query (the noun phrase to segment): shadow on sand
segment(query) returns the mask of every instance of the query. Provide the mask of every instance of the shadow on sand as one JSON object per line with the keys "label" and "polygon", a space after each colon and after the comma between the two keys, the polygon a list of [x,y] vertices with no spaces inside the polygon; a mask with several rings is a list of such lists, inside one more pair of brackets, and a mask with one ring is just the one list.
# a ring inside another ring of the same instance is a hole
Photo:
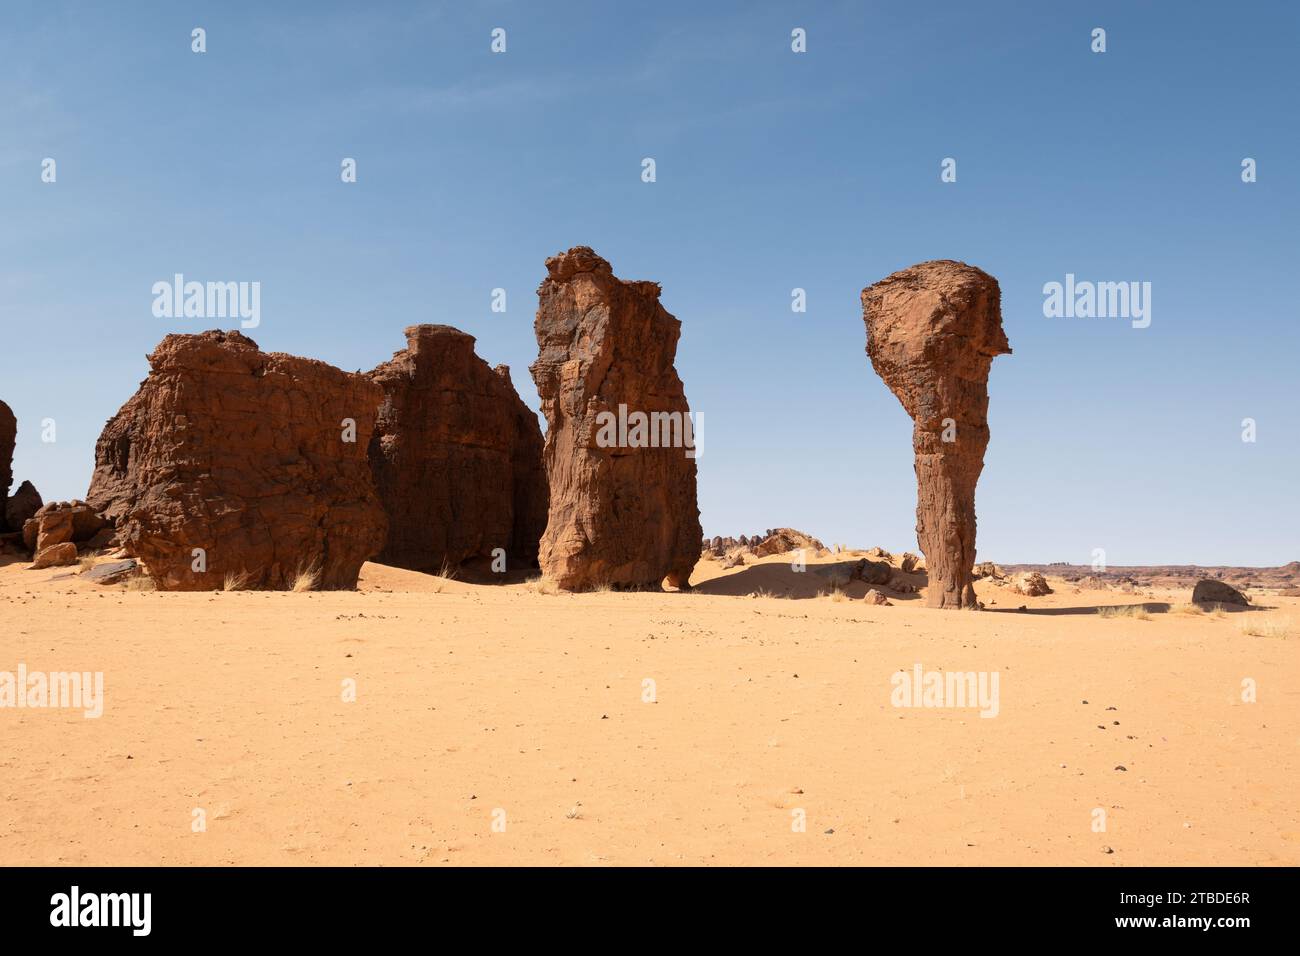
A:
{"label": "shadow on sand", "polygon": [[[885,585],[870,585],[860,581],[849,581],[849,575],[860,559],[854,558],[826,564],[808,565],[804,571],[795,571],[790,563],[768,563],[745,566],[742,571],[694,584],[692,590],[699,594],[729,596],[766,596],[789,599],[810,599],[824,596],[837,586],[850,599],[861,600],[872,586],[894,601],[919,600],[919,594],[897,592]],[[893,578],[915,587],[923,587],[927,580],[924,572],[906,573],[894,569]]]}
{"label": "shadow on sand", "polygon": [[[1174,606],[1166,602],[1146,602],[1141,604],[1103,604],[1083,606],[1046,608],[1034,608],[986,607],[985,612],[1052,616],[1075,615],[1093,615],[1106,611],[1123,611],[1138,607],[1151,614],[1169,613]],[[1204,605],[1202,609],[1208,612],[1218,609],[1228,613],[1239,613],[1272,610],[1272,607],[1217,604],[1219,605]]]}

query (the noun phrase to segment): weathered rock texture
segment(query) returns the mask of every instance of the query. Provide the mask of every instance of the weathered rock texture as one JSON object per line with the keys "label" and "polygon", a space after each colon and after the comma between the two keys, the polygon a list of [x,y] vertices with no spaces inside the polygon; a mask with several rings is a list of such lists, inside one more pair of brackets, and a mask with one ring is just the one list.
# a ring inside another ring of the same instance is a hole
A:
{"label": "weathered rock texture", "polygon": [[867,333],[867,351],[873,366],[914,421],[913,439],[918,486],[917,533],[929,577],[927,603],[933,607],[962,608],[978,607],[971,579],[976,537],[975,490],[989,438],[987,381],[993,357],[1012,352],[1001,325],[1000,290],[996,280],[975,267],[943,259],[904,269],[863,290],[861,298]]}
{"label": "weathered rock texture", "polygon": [[[206,590],[223,588],[229,577],[254,590],[292,588],[300,573],[314,573],[321,589],[353,588],[362,563],[382,548],[387,523],[371,478],[367,452],[382,391],[374,382],[315,360],[260,351],[256,343],[237,332],[208,331],[197,335],[167,335],[149,357],[151,371],[139,390],[107,424],[96,446],[96,466],[87,498],[93,508],[115,521],[123,547],[140,561],[161,590]],[[202,549],[205,565],[196,565],[195,549]]]}
{"label": "weathered rock texture", "polygon": [[[696,462],[684,445],[690,410],[674,364],[681,323],[661,306],[657,282],[620,280],[612,274],[611,265],[585,246],[547,259],[548,274],[539,288],[539,307],[534,325],[540,354],[531,369],[548,423],[544,457],[549,481],[549,521],[539,549],[542,571],[563,589],[578,590],[605,585],[621,588],[657,588],[666,577],[672,586],[685,587],[700,552],[701,531],[696,494]],[[676,421],[679,447],[663,447],[662,428],[651,428],[659,447],[634,447],[633,413],[668,413],[658,421]],[[619,416],[621,404],[629,418],[628,441],[605,448],[597,417],[602,413]]]}
{"label": "weathered rock texture", "polygon": [[13,480],[12,463],[16,439],[17,423],[13,412],[5,402],[0,401],[0,533],[8,529],[4,512],[8,500],[9,490]]}
{"label": "weathered rock texture", "polygon": [[389,518],[388,539],[378,561],[418,571],[436,572],[474,558],[492,559],[495,548],[505,549],[508,568],[536,566],[539,539],[546,526],[548,497],[542,460],[543,439],[536,414],[523,403],[512,386],[506,365],[492,369],[474,353],[474,337],[445,325],[420,325],[406,328],[407,347],[368,375],[384,392],[368,454],[376,487]]}

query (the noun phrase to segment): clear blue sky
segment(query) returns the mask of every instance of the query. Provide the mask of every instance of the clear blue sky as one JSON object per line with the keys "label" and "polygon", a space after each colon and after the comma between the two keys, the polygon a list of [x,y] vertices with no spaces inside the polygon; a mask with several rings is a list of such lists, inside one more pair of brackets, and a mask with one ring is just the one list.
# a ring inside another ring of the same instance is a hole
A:
{"label": "clear blue sky", "polygon": [[[1188,562],[1274,565],[1300,558],[1300,303],[1297,299],[1300,5],[1292,3],[345,3],[7,2],[0,37],[0,395],[20,417],[16,479],[31,478],[48,500],[85,494],[97,433],[147,372],[144,356],[162,336],[220,323],[153,317],[151,284],[172,276],[262,283],[261,346],[367,370],[402,346],[404,325],[440,321],[472,332],[486,361],[510,364],[519,394],[538,407],[527,367],[536,354],[532,325],[544,257],[579,243],[594,246],[622,277],[661,281],[664,305],[684,323],[677,365],[705,428],[698,494],[707,535],[796,526],[831,542],[915,548],[910,421],[866,360],[860,289],[915,261],[953,257],[997,276],[1013,354],[993,364],[990,442],[978,498],[980,557],[1004,561],[1086,561],[1102,546],[1111,564]],[[1044,317],[1042,286],[1069,273],[1088,280],[1152,282],[1152,324]],[[340,183],[341,158],[357,158],[359,183]],[[942,158],[957,158],[958,182],[939,182]],[[489,52],[492,28],[507,29],[507,53]],[[792,28],[807,29],[808,53],[790,52]],[[1258,183],[1241,183],[1242,158],[1258,160]],[[508,290],[508,312],[489,311],[492,288]],[[808,312],[790,311],[791,288],[807,289]],[[190,30],[206,28],[208,52],[191,53]],[[57,184],[39,181],[44,157],[57,159]],[[1107,29],[1107,53],[1090,52],[1092,28]],[[658,182],[641,182],[641,159],[656,158]],[[57,421],[57,442],[40,442],[42,418]],[[1257,442],[1241,442],[1244,417],[1257,419]]]}

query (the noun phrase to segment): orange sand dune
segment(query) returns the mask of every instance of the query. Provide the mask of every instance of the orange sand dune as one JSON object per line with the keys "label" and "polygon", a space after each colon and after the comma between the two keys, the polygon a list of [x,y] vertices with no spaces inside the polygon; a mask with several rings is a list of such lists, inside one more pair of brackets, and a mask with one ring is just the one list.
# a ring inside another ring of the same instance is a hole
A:
{"label": "orange sand dune", "polygon": [[[825,555],[796,575],[785,556],[724,572],[711,560],[699,564],[693,593],[555,594],[535,583],[476,585],[367,564],[358,593],[154,593],[99,586],[13,562],[0,568],[0,671],[103,671],[103,717],[89,720],[73,709],[0,708],[0,864],[992,864],[1300,864],[1299,601],[1252,591],[1262,610],[1216,615],[1176,613],[1188,593],[1077,591],[1056,579],[1057,594],[1027,599],[979,581],[986,613],[933,611],[909,594],[890,607],[866,606],[858,584],[839,596],[820,593],[852,555]],[[984,719],[976,709],[893,707],[891,677],[919,665],[928,670],[999,673],[998,716]],[[1148,618],[1100,618],[1097,605],[1150,605]],[[1245,679],[1258,690],[1255,703],[1242,700]],[[355,681],[356,701],[343,701],[344,681]]]}

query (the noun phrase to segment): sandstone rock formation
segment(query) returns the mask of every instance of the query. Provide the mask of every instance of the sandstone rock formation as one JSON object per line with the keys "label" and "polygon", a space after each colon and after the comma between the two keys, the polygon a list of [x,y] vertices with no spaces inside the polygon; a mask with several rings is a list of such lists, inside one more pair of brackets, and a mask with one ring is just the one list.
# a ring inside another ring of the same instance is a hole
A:
{"label": "sandstone rock formation", "polygon": [[[17,421],[10,407],[4,402],[0,400],[0,505],[4,505],[8,499],[8,493],[13,481],[12,464],[17,432]],[[7,527],[4,514],[0,512],[0,531],[5,531]]]}
{"label": "sandstone rock formation", "polygon": [[864,597],[864,602],[870,605],[892,606],[892,603],[882,592],[875,588],[869,588]]}
{"label": "sandstone rock formation", "polygon": [[1224,582],[1210,579],[1203,579],[1194,586],[1192,598],[1193,603],[1226,604],[1241,606],[1249,606],[1249,600],[1240,591]]}
{"label": "sandstone rock formation", "polygon": [[19,546],[17,537],[26,521],[31,518],[42,505],[41,497],[30,481],[23,481],[12,496],[8,494],[13,481],[12,464],[16,442],[17,421],[10,407],[0,400],[0,533],[16,550]]}
{"label": "sandstone rock formation", "polygon": [[899,566],[900,570],[906,573],[911,573],[916,570],[920,562],[920,557],[909,552],[905,552],[901,557]]}
{"label": "sandstone rock formation", "polygon": [[5,503],[3,524],[13,531],[20,531],[28,520],[35,516],[44,503],[39,493],[30,481],[24,480]]}
{"label": "sandstone rock formation", "polygon": [[975,491],[989,437],[987,380],[993,357],[1012,352],[1001,325],[1000,290],[996,280],[975,267],[945,259],[912,266],[864,289],[861,296],[869,360],[914,421],[913,439],[918,486],[917,533],[929,576],[927,603],[936,608],[965,608],[978,606],[971,580],[976,534]]}
{"label": "sandstone rock formation", "polygon": [[107,424],[96,446],[96,466],[87,498],[92,508],[114,519],[125,551],[138,558],[161,590],[212,590],[233,578],[254,589],[287,589],[303,574],[313,576],[323,590],[354,587],[361,564],[382,548],[387,523],[371,478],[367,452],[382,391],[373,381],[314,360],[263,351],[240,332],[209,331],[196,335],[167,335],[148,358],[152,369],[138,391]]}
{"label": "sandstone rock formation", "polygon": [[64,542],[86,543],[92,541],[108,523],[82,500],[67,502],[50,502],[39,507],[30,519],[24,522],[22,529],[24,543],[28,549],[37,552],[52,544]]}
{"label": "sandstone rock formation", "polygon": [[577,247],[546,260],[548,274],[539,288],[539,305],[535,325],[540,355],[531,368],[548,424],[544,456],[549,483],[549,521],[539,549],[542,571],[563,589],[578,590],[604,585],[622,588],[655,588],[666,578],[672,586],[685,587],[698,556],[701,531],[697,509],[693,430],[683,386],[674,366],[681,323],[661,306],[657,282],[619,280],[608,263],[587,247]]}
{"label": "sandstone rock formation", "polygon": [[437,572],[476,557],[491,560],[494,549],[505,549],[508,568],[535,566],[539,540],[546,526],[548,501],[542,455],[543,441],[538,419],[514,391],[506,365],[492,369],[474,353],[474,336],[444,325],[419,325],[406,328],[407,347],[368,374],[384,392],[368,454],[376,488],[389,518],[388,539],[377,560],[416,571]]}

